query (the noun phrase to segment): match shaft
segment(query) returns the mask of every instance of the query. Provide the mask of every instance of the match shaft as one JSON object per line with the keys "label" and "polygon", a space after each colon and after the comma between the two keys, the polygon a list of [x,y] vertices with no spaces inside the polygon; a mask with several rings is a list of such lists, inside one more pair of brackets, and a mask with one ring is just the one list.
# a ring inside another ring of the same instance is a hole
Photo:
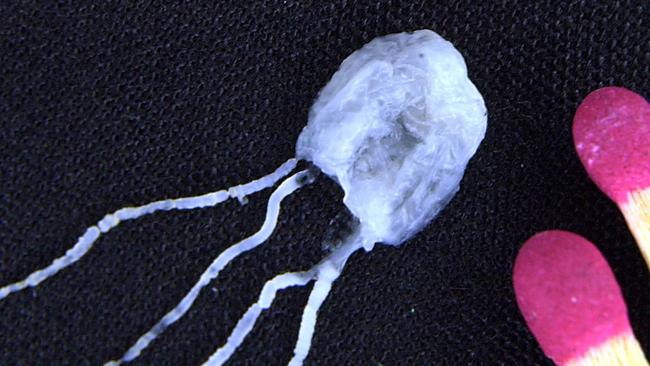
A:
{"label": "match shaft", "polygon": [[622,212],[643,256],[649,269],[650,269],[650,188],[630,193],[627,201],[619,205]]}

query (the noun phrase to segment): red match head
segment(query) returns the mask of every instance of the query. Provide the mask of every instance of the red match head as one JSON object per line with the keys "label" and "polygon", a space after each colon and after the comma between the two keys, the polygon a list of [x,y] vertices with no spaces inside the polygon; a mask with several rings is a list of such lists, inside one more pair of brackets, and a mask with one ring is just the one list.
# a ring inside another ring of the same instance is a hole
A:
{"label": "red match head", "polygon": [[626,306],[619,287],[609,266],[595,246],[580,236],[566,231],[547,231],[537,234],[529,239],[520,250],[514,266],[514,288],[519,307],[529,327],[541,346],[545,354],[559,365],[565,364],[570,360],[583,356],[589,348],[600,345],[613,337],[631,333]]}
{"label": "red match head", "polygon": [[626,203],[627,193],[650,188],[650,104],[640,95],[621,87],[605,87],[592,92],[583,101],[577,109],[573,122],[573,136],[577,152],[590,177],[611,199],[618,203]]}

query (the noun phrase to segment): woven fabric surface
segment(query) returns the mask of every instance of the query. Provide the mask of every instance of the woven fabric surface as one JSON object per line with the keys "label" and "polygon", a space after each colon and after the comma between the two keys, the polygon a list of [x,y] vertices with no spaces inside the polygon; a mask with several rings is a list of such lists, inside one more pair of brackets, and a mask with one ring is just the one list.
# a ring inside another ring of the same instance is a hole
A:
{"label": "woven fabric surface", "polygon": [[[264,1],[250,2],[95,2],[1,2],[0,7],[0,286],[18,280],[63,254],[90,225],[116,209],[164,198],[201,194],[242,183],[269,173],[294,154],[295,141],[306,121],[309,106],[345,57],[378,35],[425,28],[434,30],[453,43],[465,57],[471,78],[484,97],[489,113],[487,136],[467,170],[459,193],[438,218],[402,247],[377,246],[371,253],[355,253],[321,309],[307,365],[549,365],[518,312],[511,284],[511,268],[520,245],[535,232],[553,228],[575,231],[597,244],[614,270],[628,304],[632,325],[647,354],[650,350],[650,276],[619,211],[588,178],[573,149],[570,124],[577,105],[589,91],[610,84],[623,85],[648,97],[650,64],[647,2],[531,1],[438,2],[362,1]],[[245,206],[234,200],[210,209],[159,213],[124,223],[102,237],[84,259],[35,288],[14,294],[0,302],[0,365],[97,365],[121,355],[140,336],[177,303],[215,256],[230,244],[258,230],[264,218],[268,190],[252,195]],[[323,244],[337,236],[347,219],[339,186],[324,176],[289,197],[283,205],[279,225],[268,242],[233,262],[199,297],[190,311],[150,346],[132,365],[199,365],[221,345],[245,309],[255,301],[265,280],[285,271],[307,269],[326,254]],[[284,365],[290,359],[310,287],[282,291],[229,364],[234,365]]]}

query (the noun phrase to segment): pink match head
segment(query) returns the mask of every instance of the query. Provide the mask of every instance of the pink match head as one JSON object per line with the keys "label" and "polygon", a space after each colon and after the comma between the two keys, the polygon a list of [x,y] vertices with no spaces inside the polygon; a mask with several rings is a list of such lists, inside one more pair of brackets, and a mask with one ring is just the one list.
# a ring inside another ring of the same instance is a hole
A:
{"label": "pink match head", "polygon": [[585,354],[589,348],[600,345],[612,337],[631,333],[626,306],[620,289],[611,269],[597,248],[587,240],[573,233],[562,231],[547,231],[537,234],[528,240],[520,250],[514,266],[514,288],[519,307],[530,329],[538,341],[546,355],[560,365]]}
{"label": "pink match head", "polygon": [[577,109],[573,122],[573,133],[574,141],[579,157],[593,181],[613,200],[619,204],[627,202],[627,193],[650,188],[650,104],[640,95],[621,87],[605,87],[592,92],[583,101]]}

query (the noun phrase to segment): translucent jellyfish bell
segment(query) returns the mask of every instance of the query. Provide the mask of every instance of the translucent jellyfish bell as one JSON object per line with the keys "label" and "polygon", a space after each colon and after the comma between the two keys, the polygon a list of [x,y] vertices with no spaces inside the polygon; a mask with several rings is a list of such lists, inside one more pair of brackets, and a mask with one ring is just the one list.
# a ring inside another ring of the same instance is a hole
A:
{"label": "translucent jellyfish bell", "polygon": [[328,175],[337,181],[345,192],[344,203],[361,222],[362,235],[373,241],[396,245],[401,243],[416,233],[442,209],[457,191],[467,162],[475,152],[485,133],[487,114],[482,97],[470,80],[462,57],[452,44],[428,29],[411,33],[394,34],[375,39],[349,56],[322,91],[311,109],[308,123],[297,141],[297,157],[311,161]]}
{"label": "translucent jellyfish bell", "polygon": [[[304,310],[290,366],[301,366],[309,352],[319,310],[351,254],[363,247],[368,251],[378,242],[398,245],[417,233],[440,212],[457,191],[466,166],[485,134],[487,117],[482,97],[468,78],[463,58],[453,46],[432,31],[422,30],[417,32],[395,34],[375,39],[348,57],[321,92],[311,109],[308,122],[297,142],[297,158],[308,160],[340,184],[345,194],[344,203],[359,221],[358,227],[317,264],[308,270],[279,274],[265,283],[256,302],[242,316],[224,344],[209,357],[205,365],[222,365],[230,359],[253,328],[262,311],[270,308],[278,291],[293,286],[303,286],[315,281]],[[100,238],[122,222],[162,211],[195,209],[214,206],[228,199],[237,198],[244,204],[247,195],[273,186],[295,169],[298,160],[291,158],[272,173],[247,183],[199,196],[156,201],[142,206],[121,208],[107,215],[85,231],[73,247],[46,267],[35,271],[23,280],[0,288],[0,300],[16,292],[36,286],[82,258]],[[122,355],[105,365],[117,365],[134,360],[164,331],[188,312],[201,291],[221,273],[235,258],[260,245],[271,235],[277,223],[283,199],[315,179],[309,170],[302,170],[283,180],[270,196],[264,223],[257,232],[230,246],[214,259],[187,294]]]}

